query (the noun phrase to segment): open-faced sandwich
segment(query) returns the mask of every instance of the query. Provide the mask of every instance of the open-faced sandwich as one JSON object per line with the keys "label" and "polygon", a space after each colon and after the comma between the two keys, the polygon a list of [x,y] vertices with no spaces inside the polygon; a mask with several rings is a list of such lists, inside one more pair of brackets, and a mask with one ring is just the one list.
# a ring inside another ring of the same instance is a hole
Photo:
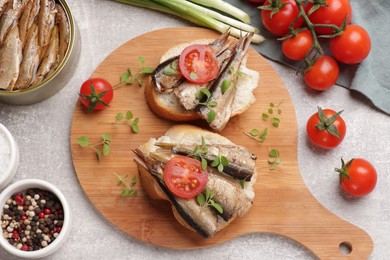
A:
{"label": "open-faced sandwich", "polygon": [[160,64],[153,73],[150,82],[146,84],[145,93],[146,100],[152,111],[161,117],[175,121],[190,121],[203,118],[207,121],[212,129],[219,131],[223,130],[230,118],[244,112],[256,100],[252,92],[258,85],[259,76],[258,72],[246,68],[247,53],[253,34],[246,35],[238,39],[229,39],[229,34],[225,33],[215,40],[205,39],[178,45],[170,49],[161,57]]}
{"label": "open-faced sandwich", "polygon": [[221,135],[190,125],[178,125],[170,128],[164,135],[157,139],[152,138],[147,142],[134,150],[135,156],[134,160],[138,165],[141,182],[148,195],[154,199],[161,199],[171,201],[174,215],[181,224],[205,237],[209,237],[225,227],[238,216],[244,216],[250,208],[255,195],[253,188],[257,176],[255,168],[256,156],[245,148],[235,144]]}

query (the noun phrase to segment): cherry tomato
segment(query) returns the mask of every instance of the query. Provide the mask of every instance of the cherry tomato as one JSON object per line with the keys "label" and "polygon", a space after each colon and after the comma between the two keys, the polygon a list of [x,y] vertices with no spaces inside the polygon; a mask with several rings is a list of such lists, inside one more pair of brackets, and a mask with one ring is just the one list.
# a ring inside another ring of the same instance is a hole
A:
{"label": "cherry tomato", "polygon": [[311,34],[309,30],[305,30],[301,32],[300,32],[294,37],[289,38],[283,41],[282,44],[282,51],[284,55],[290,59],[295,60],[300,60],[304,59],[306,54],[313,45],[313,39]]}
{"label": "cherry tomato", "polygon": [[[272,10],[266,10],[262,9],[260,13],[261,19],[263,24],[265,28],[273,34],[279,36],[286,35],[289,31],[289,26],[298,15],[299,11],[297,6],[295,0],[282,0],[281,2],[287,4],[278,11],[278,12],[271,17]],[[301,17],[294,23],[294,29],[299,27],[303,24],[303,20]],[[270,4],[269,0],[266,0],[263,6],[271,5]]]}
{"label": "cherry tomato", "polygon": [[369,36],[367,32],[361,26],[357,25],[348,25],[342,35],[330,39],[330,48],[333,55],[336,59],[344,63],[349,64],[355,64],[359,63],[365,59],[369,55],[371,47],[371,41]]}
{"label": "cherry tomato", "polygon": [[356,158],[351,160],[345,164],[342,158],[342,169],[336,169],[337,172],[339,172],[340,182],[340,188],[345,192],[353,196],[358,197],[366,196],[373,191],[376,185],[377,181],[377,174],[376,170],[372,164],[366,160],[361,158]]}
{"label": "cherry tomato", "polygon": [[219,72],[219,68],[215,53],[212,48],[208,45],[204,44],[195,44],[187,47],[181,52],[179,60],[179,68],[183,76],[190,82],[197,84],[202,84],[210,81],[214,79],[218,76]]}
{"label": "cherry tomato", "polygon": [[202,170],[202,166],[201,162],[195,159],[185,156],[177,155],[169,160],[165,166],[163,173],[164,182],[170,191],[175,195],[181,198],[187,199],[195,197],[205,189],[208,179],[208,175],[207,171]]}
{"label": "cherry tomato", "polygon": [[337,63],[332,57],[325,55],[321,56],[309,70],[304,73],[304,80],[307,85],[313,89],[322,91],[331,88],[336,82],[338,78],[339,74],[339,68]]}
{"label": "cherry tomato", "polygon": [[80,89],[79,96],[81,102],[84,106],[88,108],[88,112],[91,112],[95,110],[101,110],[106,108],[111,102],[113,98],[113,89],[110,83],[104,79],[100,78],[92,78],[85,81],[82,85]]}
{"label": "cherry tomato", "polygon": [[343,140],[346,134],[346,126],[345,121],[340,117],[341,111],[337,113],[330,109],[326,109],[322,110],[319,106],[318,108],[318,112],[312,115],[309,119],[306,126],[307,133],[310,141],[314,144],[322,148],[327,149],[332,149],[338,146]]}
{"label": "cherry tomato", "polygon": [[[342,23],[346,16],[346,23],[349,24],[351,20],[352,15],[352,11],[351,6],[348,0],[326,0],[327,6],[321,7],[309,15],[310,21],[314,24],[333,24],[340,27]],[[331,28],[321,27],[316,27],[315,29],[317,33],[324,34],[330,34],[334,32]],[[310,1],[307,5],[306,11],[309,11],[313,5]]]}

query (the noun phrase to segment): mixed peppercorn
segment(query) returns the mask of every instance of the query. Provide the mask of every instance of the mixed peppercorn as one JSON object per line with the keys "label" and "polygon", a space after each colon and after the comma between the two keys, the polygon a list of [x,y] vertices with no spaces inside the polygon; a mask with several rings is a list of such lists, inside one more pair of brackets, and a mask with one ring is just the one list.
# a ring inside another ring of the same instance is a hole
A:
{"label": "mixed peppercorn", "polygon": [[3,207],[0,223],[3,231],[4,238],[8,240],[10,244],[21,250],[28,251],[35,251],[46,247],[56,239],[61,231],[64,220],[64,214],[62,206],[58,198],[53,193],[39,189],[28,189],[26,191],[14,194],[8,199]]}

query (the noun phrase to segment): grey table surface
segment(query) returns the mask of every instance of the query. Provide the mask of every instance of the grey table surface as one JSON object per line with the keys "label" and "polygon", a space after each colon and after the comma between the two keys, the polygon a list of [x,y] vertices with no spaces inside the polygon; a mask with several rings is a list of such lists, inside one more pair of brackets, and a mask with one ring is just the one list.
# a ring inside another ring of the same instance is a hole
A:
{"label": "grey table surface", "polygon": [[[47,180],[60,188],[69,201],[73,211],[73,223],[70,236],[60,250],[45,259],[201,259],[314,259],[314,255],[306,249],[294,242],[281,236],[269,234],[254,234],[245,236],[215,247],[200,250],[180,251],[165,249],[140,242],[122,232],[108,222],[91,204],[79,184],[72,164],[69,139],[72,116],[80,86],[108,54],[127,41],[146,32],[168,27],[194,26],[184,21],[155,11],[120,4],[105,0],[68,0],[81,33],[82,48],[77,69],[73,76],[64,89],[49,99],[40,103],[28,106],[13,106],[0,104],[0,120],[13,134],[20,147],[20,166],[12,182],[28,178],[35,178]],[[370,259],[390,259],[390,253],[390,118],[372,107],[364,97],[337,86],[326,92],[318,93],[309,90],[303,85],[302,77],[293,71],[275,63],[271,63],[283,80],[290,94],[296,110],[298,130],[298,158],[302,177],[309,190],[322,205],[338,216],[360,227],[370,234],[374,242],[374,249]],[[372,162],[378,171],[378,181],[376,189],[368,197],[352,200],[340,195],[338,185],[338,178],[332,169],[339,166],[341,155],[345,158],[362,157]],[[345,110],[343,117],[348,126],[347,135],[340,147],[329,152],[314,147],[308,142],[305,130],[307,119],[315,112],[318,105],[336,110]],[[0,249],[0,259],[17,259],[7,253]]]}

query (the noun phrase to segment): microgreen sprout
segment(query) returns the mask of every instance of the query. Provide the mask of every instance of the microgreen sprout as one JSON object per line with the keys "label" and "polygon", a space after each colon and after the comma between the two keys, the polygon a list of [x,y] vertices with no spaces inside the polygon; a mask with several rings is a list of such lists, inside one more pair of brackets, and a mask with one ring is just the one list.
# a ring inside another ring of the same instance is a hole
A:
{"label": "microgreen sprout", "polygon": [[123,113],[118,113],[116,116],[116,120],[115,124],[118,124],[129,125],[133,133],[139,133],[139,129],[138,122],[139,124],[139,119],[138,117],[133,120],[133,115],[131,111],[127,111],[124,117]]}
{"label": "microgreen sprout", "polygon": [[[234,67],[229,67],[229,72],[230,74],[234,74],[235,72],[235,71]],[[237,72],[237,76],[240,77],[241,77],[246,74],[239,70]]]}
{"label": "microgreen sprout", "polygon": [[278,150],[274,149],[270,149],[269,152],[269,157],[268,162],[270,166],[269,169],[271,170],[275,170],[277,164],[278,165],[282,163],[282,162],[280,158],[280,154]]}
{"label": "microgreen sprout", "polygon": [[245,184],[247,180],[248,176],[249,177],[248,175],[245,179],[241,179],[239,182],[242,189],[246,188],[245,187]]}
{"label": "microgreen sprout", "polygon": [[126,177],[127,179],[128,175],[124,176],[121,176],[114,172],[114,174],[117,178],[118,179],[117,186],[119,186],[124,185],[125,187],[121,193],[121,195],[122,197],[135,196],[137,195],[137,190],[133,189],[133,187],[137,182],[137,177],[135,176],[134,175],[130,182],[131,183],[126,182]]}
{"label": "microgreen sprout", "polygon": [[176,60],[174,61],[168,66],[163,69],[163,74],[167,76],[173,76],[181,73],[180,72],[178,69],[178,61]]}
{"label": "microgreen sprout", "polygon": [[208,114],[207,122],[210,123],[213,121],[214,121],[216,114],[213,108],[217,106],[219,104],[215,101],[214,100],[210,100],[211,98],[211,94],[209,90],[205,88],[201,88],[195,95],[196,95],[196,98],[199,102],[199,104],[204,105],[210,108],[210,110]]}
{"label": "microgreen sprout", "polygon": [[243,132],[244,134],[253,139],[261,143],[263,143],[265,141],[268,134],[268,128],[266,128],[262,131],[261,132],[257,129],[255,128],[248,132]]}
{"label": "microgreen sprout", "polygon": [[223,94],[230,88],[231,84],[231,80],[225,80],[222,82],[221,89],[222,94]]}
{"label": "microgreen sprout", "polygon": [[280,119],[279,116],[281,115],[282,111],[279,107],[281,103],[280,103],[277,105],[273,104],[275,103],[270,103],[267,112],[262,114],[262,118],[263,120],[267,120],[271,119],[272,123],[272,125],[276,128],[278,128],[280,123]]}
{"label": "microgreen sprout", "polygon": [[[101,161],[101,155],[106,156],[110,153],[110,149],[111,137],[107,134],[103,134],[101,135],[102,141],[95,144],[91,144],[89,138],[86,136],[82,136],[78,138],[77,139],[77,143],[82,147],[87,147],[95,151],[99,162]],[[100,151],[97,147],[97,146],[101,146],[102,144],[102,151]]]}
{"label": "microgreen sprout", "polygon": [[208,149],[206,146],[205,140],[203,136],[201,136],[201,146],[200,146],[197,144],[196,144],[194,149],[188,156],[198,160],[201,161],[202,165],[202,170],[207,170],[207,160],[203,157],[205,153],[209,152],[208,151]]}
{"label": "microgreen sprout", "polygon": [[221,155],[217,155],[213,161],[210,166],[215,168],[218,169],[219,172],[223,172],[224,167],[227,167],[229,165],[229,161],[228,160],[225,156]]}
{"label": "microgreen sprout", "polygon": [[134,74],[133,75],[133,71],[130,67],[124,72],[120,75],[120,83],[115,86],[114,89],[118,88],[122,86],[127,86],[125,85],[131,86],[135,81],[140,87],[143,85],[143,81],[145,77],[146,76],[152,74],[154,70],[152,67],[145,66],[145,58],[142,56],[138,56],[138,60],[141,64],[141,68]]}
{"label": "microgreen sprout", "polygon": [[210,190],[208,187],[206,187],[205,192],[205,194],[201,193],[197,196],[197,200],[200,206],[202,207],[206,206],[210,206],[217,210],[221,215],[223,213],[223,209],[222,206],[214,201],[213,198],[215,196],[215,192]]}

